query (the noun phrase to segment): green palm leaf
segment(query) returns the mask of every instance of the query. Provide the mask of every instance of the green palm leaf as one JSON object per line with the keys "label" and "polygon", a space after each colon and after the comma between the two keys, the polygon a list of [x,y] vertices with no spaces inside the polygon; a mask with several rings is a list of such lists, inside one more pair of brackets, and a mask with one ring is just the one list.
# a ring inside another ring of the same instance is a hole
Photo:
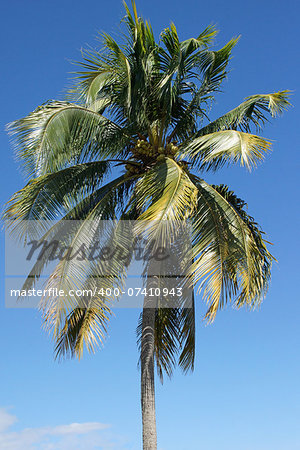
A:
{"label": "green palm leaf", "polygon": [[121,127],[110,120],[90,109],[66,102],[51,101],[41,106],[24,118],[11,123],[8,128],[10,133],[15,136],[15,144],[18,157],[22,161],[25,173],[30,176],[40,176],[51,172],[60,170],[71,164],[75,164],[85,160],[102,159],[119,154],[126,143],[130,141],[130,137]]}
{"label": "green palm leaf", "polygon": [[23,223],[26,227],[26,221],[37,220],[37,221],[57,219],[62,214],[66,214],[70,209],[70,199],[74,206],[90,193],[96,190],[110,168],[110,161],[99,161],[79,164],[62,170],[32,179],[25,187],[13,195],[8,204],[4,216],[10,223],[7,224],[20,232]]}
{"label": "green palm leaf", "polygon": [[199,130],[194,136],[197,137],[223,130],[227,130],[231,129],[235,130],[239,128],[243,131],[250,132],[250,125],[253,124],[257,129],[261,129],[263,125],[267,122],[267,118],[264,113],[269,112],[273,118],[280,114],[290,105],[288,99],[290,91],[286,90],[271,94],[261,95],[254,95],[246,98],[244,102],[237,107],[227,113]]}

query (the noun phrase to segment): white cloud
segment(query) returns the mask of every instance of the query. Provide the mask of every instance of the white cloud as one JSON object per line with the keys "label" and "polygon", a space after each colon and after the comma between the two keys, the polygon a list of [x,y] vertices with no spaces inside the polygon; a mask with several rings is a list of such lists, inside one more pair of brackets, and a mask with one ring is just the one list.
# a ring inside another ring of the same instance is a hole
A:
{"label": "white cloud", "polygon": [[0,450],[75,450],[97,449],[99,450],[118,449],[122,448],[118,439],[112,436],[111,432],[109,431],[110,425],[97,422],[75,423],[68,424],[52,427],[26,428],[19,431],[11,431],[11,427],[17,422],[17,417],[11,414],[5,408],[0,408]]}
{"label": "white cloud", "polygon": [[96,422],[90,422],[86,423],[73,423],[68,425],[64,425],[58,426],[52,429],[52,434],[58,434],[56,435],[65,434],[83,434],[91,432],[96,430],[100,430],[105,429],[109,427],[108,425]]}
{"label": "white cloud", "polygon": [[0,433],[8,428],[12,425],[17,421],[17,418],[9,413],[3,408],[0,408]]}

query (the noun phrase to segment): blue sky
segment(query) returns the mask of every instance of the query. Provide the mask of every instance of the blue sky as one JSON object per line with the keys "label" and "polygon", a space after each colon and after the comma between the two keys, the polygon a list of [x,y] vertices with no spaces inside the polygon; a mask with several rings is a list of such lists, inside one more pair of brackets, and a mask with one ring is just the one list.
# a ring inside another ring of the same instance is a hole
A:
{"label": "blue sky", "polygon": [[[207,179],[212,182],[226,183],[248,202],[250,212],[263,227],[274,244],[272,249],[279,263],[274,265],[271,287],[266,299],[259,311],[250,312],[228,308],[220,313],[213,325],[205,327],[202,320],[204,310],[201,299],[197,298],[197,355],[195,373],[184,377],[178,370],[171,381],[166,380],[163,386],[157,385],[157,409],[159,450],[300,450],[299,342],[299,287],[297,282],[299,253],[298,158],[299,127],[297,119],[299,64],[297,57],[299,37],[297,32],[300,8],[295,1],[254,1],[249,2],[212,0],[208,2],[169,0],[138,1],[139,12],[150,19],[156,34],[173,20],[182,39],[197,35],[208,24],[215,23],[220,30],[216,43],[219,47],[234,36],[241,35],[241,40],[234,50],[229,78],[223,85],[224,94],[218,95],[212,118],[236,106],[248,95],[288,89],[294,90],[292,101],[294,107],[266,126],[263,135],[273,140],[273,152],[257,170],[250,174],[241,168],[225,169]],[[136,450],[140,448],[140,421],[138,357],[135,339],[135,331],[139,310],[116,310],[105,347],[93,356],[85,355],[82,361],[70,360],[60,363],[54,362],[51,338],[41,329],[39,312],[29,309],[5,309],[2,289],[0,328],[1,353],[0,448],[24,449],[127,449]],[[1,26],[1,131],[2,173],[1,201],[2,205],[23,184],[4,127],[6,123],[25,115],[47,99],[62,98],[72,67],[68,61],[80,58],[79,50],[83,46],[94,45],[97,30],[115,33],[124,12],[120,0],[105,2],[93,0],[13,1],[2,3]],[[3,284],[4,267],[2,258],[1,272]]]}

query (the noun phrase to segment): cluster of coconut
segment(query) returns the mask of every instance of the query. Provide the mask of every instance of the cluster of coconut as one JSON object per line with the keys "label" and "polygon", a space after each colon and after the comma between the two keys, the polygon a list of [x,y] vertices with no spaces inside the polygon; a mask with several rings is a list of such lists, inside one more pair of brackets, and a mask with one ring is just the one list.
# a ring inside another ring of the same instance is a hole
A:
{"label": "cluster of coconut", "polygon": [[146,159],[152,159],[156,154],[156,149],[147,141],[142,139],[138,139],[136,145],[132,148],[132,152],[136,159],[139,159],[143,161]]}
{"label": "cluster of coconut", "polygon": [[127,163],[125,166],[126,171],[125,176],[127,177],[141,173],[140,172],[141,166],[142,165],[131,162],[133,163]]}
{"label": "cluster of coconut", "polygon": [[135,147],[133,147],[132,152],[135,158],[142,161],[157,160],[161,156],[168,156],[173,158],[178,151],[178,147],[173,143],[169,143],[164,147],[155,147],[151,145],[148,141],[139,139],[137,142]]}
{"label": "cluster of coconut", "polygon": [[178,147],[172,142],[168,143],[165,147],[156,147],[152,146],[149,142],[143,139],[138,139],[136,145],[131,149],[134,159],[132,162],[128,162],[125,166],[127,172],[127,176],[129,176],[140,173],[143,166],[148,166],[158,161],[162,161],[166,157],[174,158],[175,155],[178,151]]}

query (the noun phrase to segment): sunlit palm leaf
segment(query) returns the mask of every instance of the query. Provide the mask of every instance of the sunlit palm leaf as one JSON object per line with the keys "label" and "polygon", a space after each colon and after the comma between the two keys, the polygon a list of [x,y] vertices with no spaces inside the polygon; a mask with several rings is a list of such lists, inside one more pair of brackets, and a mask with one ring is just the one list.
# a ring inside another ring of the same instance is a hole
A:
{"label": "sunlit palm leaf", "polygon": [[207,48],[213,41],[218,31],[216,30],[214,25],[211,25],[206,28],[200,34],[197,38],[191,38],[181,42],[180,45],[183,52],[188,56],[196,50],[204,48]]}
{"label": "sunlit palm leaf", "polygon": [[146,228],[150,240],[159,242],[163,246],[175,230],[177,225],[187,218],[192,211],[196,203],[197,189],[186,174],[174,160],[167,158],[158,164],[142,178],[137,182],[136,189],[137,205],[138,209],[144,211],[138,218],[137,230],[141,231]]}
{"label": "sunlit palm leaf", "polygon": [[233,130],[221,131],[196,138],[180,149],[180,155],[181,159],[186,158],[190,160],[193,167],[197,167],[201,170],[215,170],[221,167],[225,164],[234,163],[245,167],[250,170],[263,160],[264,156],[270,149],[271,143],[263,138],[258,136]]}

